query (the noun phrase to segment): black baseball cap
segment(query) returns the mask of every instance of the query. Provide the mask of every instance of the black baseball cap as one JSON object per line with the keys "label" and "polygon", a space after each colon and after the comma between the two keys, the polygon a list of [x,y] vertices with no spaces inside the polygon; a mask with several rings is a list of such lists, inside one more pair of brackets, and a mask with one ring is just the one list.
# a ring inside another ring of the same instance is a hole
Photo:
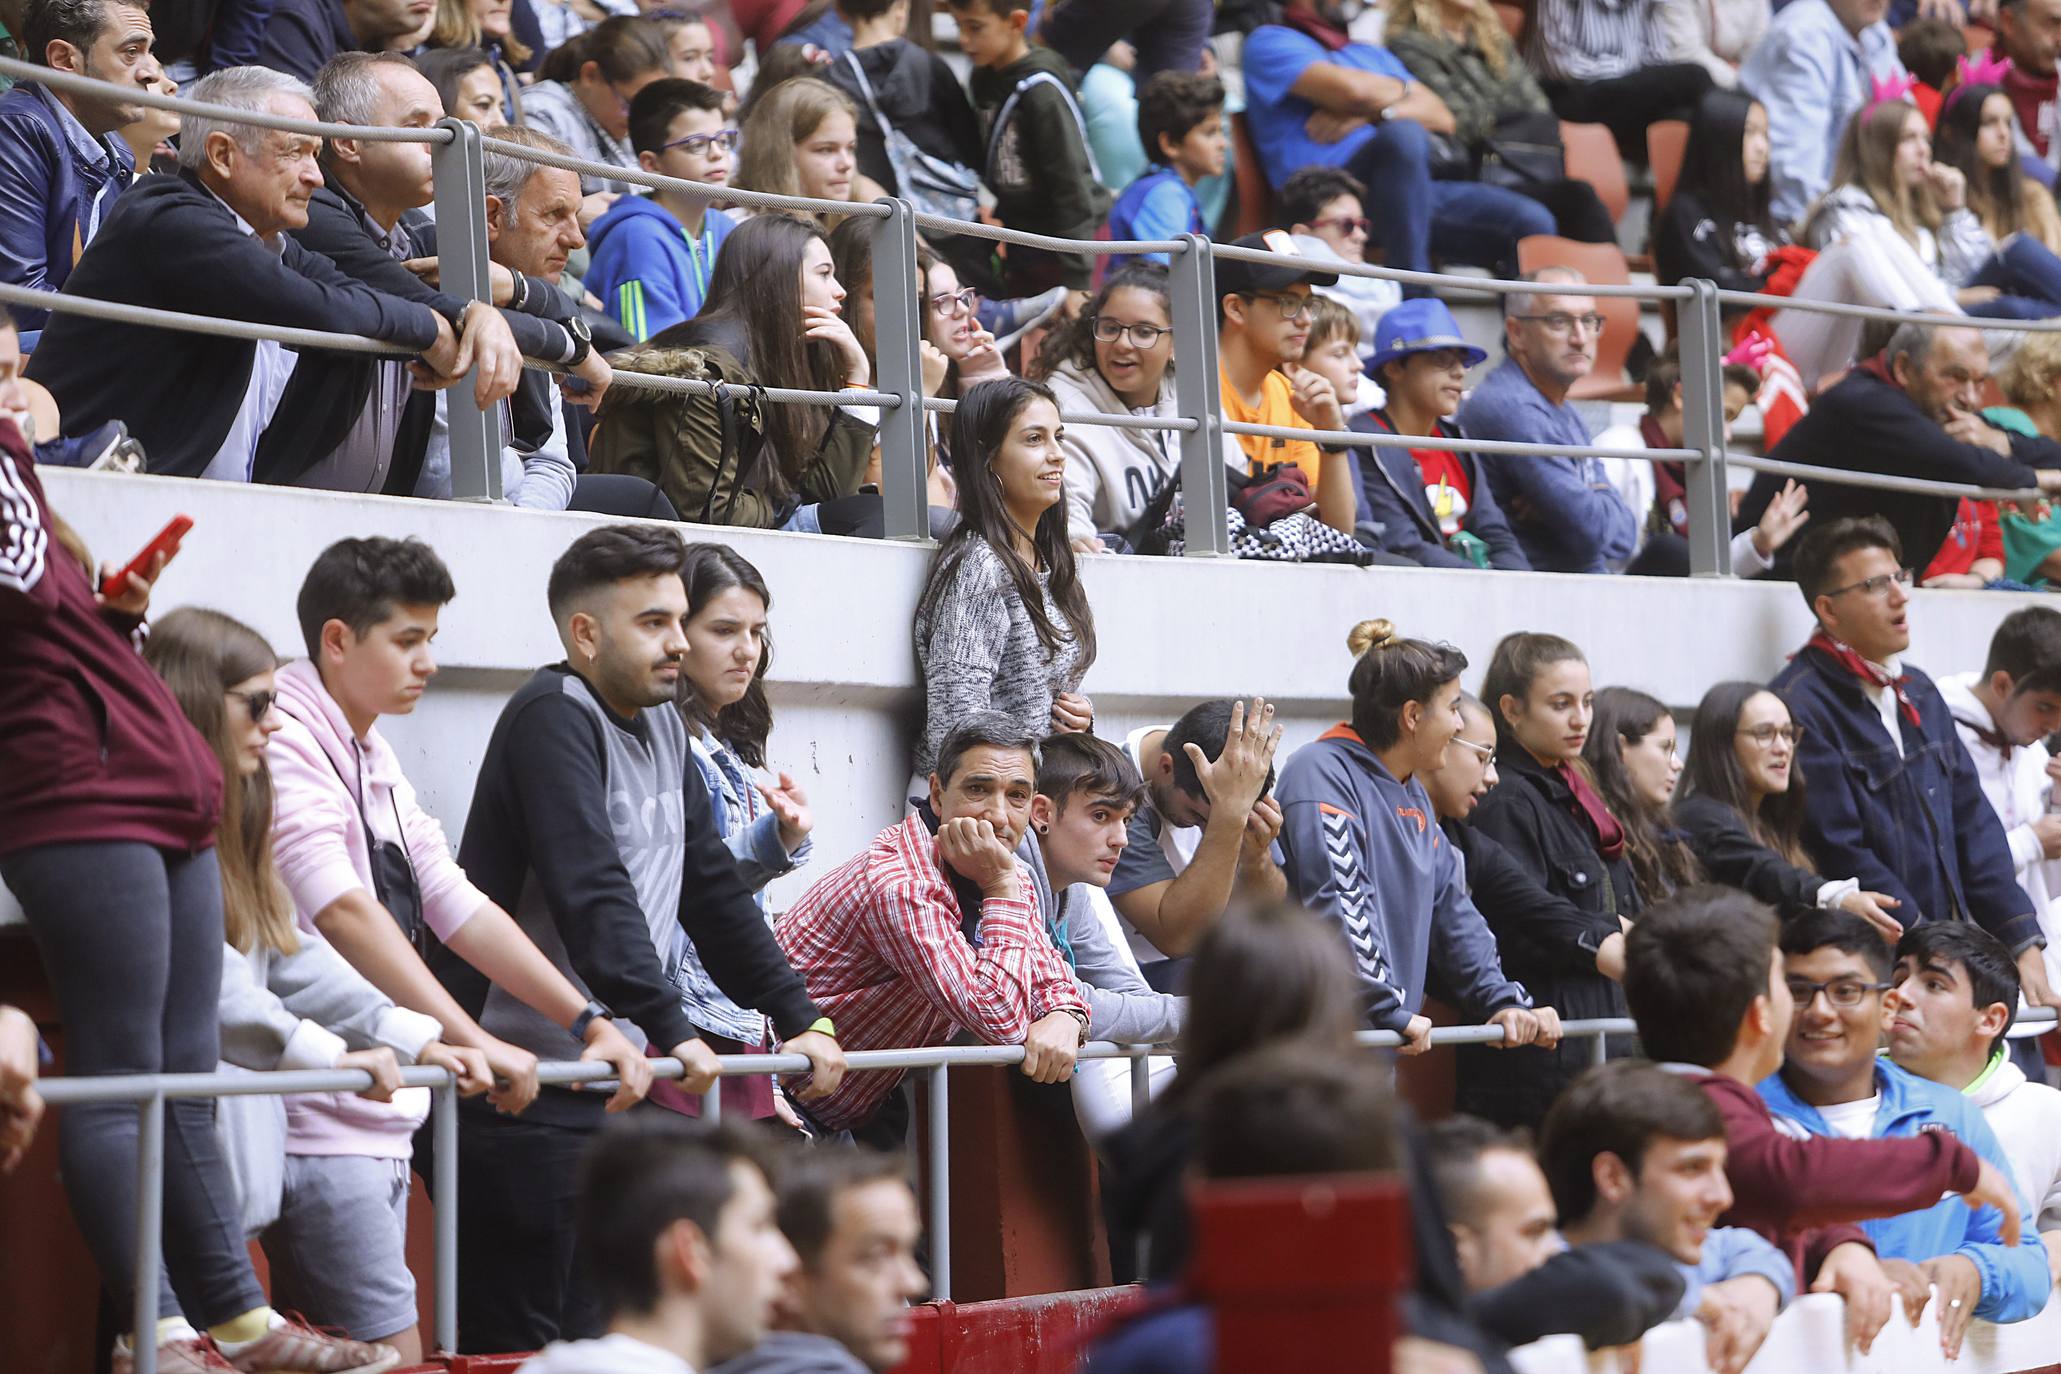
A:
{"label": "black baseball cap", "polygon": [[1306,268],[1287,262],[1260,263],[1218,257],[1214,265],[1215,289],[1217,296],[1281,290],[1301,281],[1314,287],[1335,285],[1338,279],[1336,272],[1325,272],[1295,246],[1292,236],[1285,231],[1276,229],[1241,237],[1232,241],[1231,246],[1262,251],[1297,259],[1312,264]]}

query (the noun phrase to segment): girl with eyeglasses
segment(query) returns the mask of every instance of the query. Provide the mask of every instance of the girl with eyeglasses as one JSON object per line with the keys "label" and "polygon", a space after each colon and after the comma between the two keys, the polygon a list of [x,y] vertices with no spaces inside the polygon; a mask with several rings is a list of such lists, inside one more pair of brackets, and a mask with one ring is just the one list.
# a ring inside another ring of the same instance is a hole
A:
{"label": "girl with eyeglasses", "polygon": [[[1626,1014],[1622,991],[1599,964],[1598,953],[1640,910],[1640,897],[1626,853],[1626,826],[1603,799],[1582,752],[1591,732],[1595,709],[1589,667],[1579,647],[1558,635],[1517,632],[1499,642],[1482,683],[1481,697],[1496,717],[1496,761],[1503,780],[1478,804],[1472,825],[1507,849],[1538,885],[1584,913],[1589,925],[1570,939],[1503,938],[1504,970],[1566,1018],[1621,1017]],[[1458,1109],[1505,1126],[1536,1126],[1563,1086],[1590,1066],[1592,1046],[1493,1053],[1478,1047],[1460,1046]],[[1630,1041],[1611,1041],[1610,1054],[1629,1053]]]}
{"label": "girl with eyeglasses", "polygon": [[[144,652],[221,765],[226,783],[217,831],[225,941],[219,1006],[222,1057],[230,1067],[252,1070],[354,1068],[370,1071],[374,1083],[356,1096],[427,1114],[428,1090],[400,1088],[401,1065],[431,1066],[454,1072],[468,1097],[488,1088],[489,1066],[480,1051],[444,1044],[435,1018],[396,1006],[312,930],[301,928],[273,854],[274,794],[265,746],[286,718],[274,708],[276,655],[258,633],[218,611],[183,606],[157,621]],[[216,1104],[216,1129],[241,1197],[244,1232],[262,1236],[281,1304],[399,1350],[404,1364],[422,1358],[410,1290],[400,1322],[367,1319],[373,1296],[351,1294],[352,1310],[338,1309],[329,1274],[309,1271],[299,1257],[360,1251],[405,1278],[407,1162],[337,1149],[348,1133],[330,1133],[321,1151],[288,1153],[290,1136],[287,1102],[279,1097],[226,1097]],[[179,1311],[167,1287],[160,1310]]]}
{"label": "girl with eyeglasses", "polygon": [[1855,879],[1825,879],[1816,872],[1802,839],[1807,802],[1804,774],[1796,765],[1796,746],[1802,734],[1781,694],[1759,683],[1729,680],[1710,688],[1696,710],[1682,792],[1674,815],[1711,880],[1745,891],[1789,921],[1818,908],[1838,908],[1865,919],[1892,941],[1902,929],[1892,913],[1898,902],[1884,894],[1862,891]]}
{"label": "girl with eyeglasses", "polygon": [[939,394],[954,399],[974,384],[1011,375],[991,332],[984,326],[979,315],[980,295],[975,288],[965,285],[951,264],[942,257],[933,257],[923,274],[924,294],[921,303],[921,324],[926,341],[941,352],[950,366]]}
{"label": "girl with eyeglasses", "polygon": [[[1080,314],[1046,336],[1037,362],[1063,411],[1171,419],[1177,415],[1173,381],[1173,344],[1167,269],[1153,262],[1134,262],[1111,274]],[[1178,472],[1181,452],[1172,432],[1077,424],[1066,429],[1065,501],[1069,536],[1078,551],[1102,552],[1101,534],[1119,536],[1135,550],[1152,531],[1139,524]]]}
{"label": "girl with eyeglasses", "polygon": [[1646,693],[1623,687],[1609,687],[1596,694],[1594,724],[1582,752],[1605,802],[1624,827],[1626,853],[1642,906],[1655,903],[1703,879],[1700,864],[1673,820],[1671,807],[1682,769],[1676,723],[1664,703]]}

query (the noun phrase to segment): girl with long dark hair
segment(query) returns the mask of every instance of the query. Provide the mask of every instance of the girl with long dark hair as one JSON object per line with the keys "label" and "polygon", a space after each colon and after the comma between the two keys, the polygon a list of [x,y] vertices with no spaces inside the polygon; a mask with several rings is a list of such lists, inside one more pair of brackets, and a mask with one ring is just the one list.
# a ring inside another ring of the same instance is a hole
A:
{"label": "girl with long dark hair", "polygon": [[1771,906],[1786,921],[1820,908],[1837,908],[1862,917],[1890,937],[1900,926],[1891,912],[1899,902],[1883,894],[1861,891],[1855,879],[1825,879],[1817,873],[1801,839],[1807,805],[1804,774],[1794,765],[1801,731],[1781,694],[1760,683],[1730,680],[1710,688],[1697,708],[1683,789],[1674,813],[1711,880],[1740,889]]}
{"label": "girl with long dark hair", "polygon": [[1675,721],[1663,702],[1645,693],[1613,686],[1597,693],[1593,728],[1582,752],[1605,802],[1624,827],[1626,854],[1642,906],[1650,905],[1703,878],[1699,863],[1672,821],[1671,804],[1682,769]]}
{"label": "girl with long dark hair", "polygon": [[832,408],[759,402],[745,389],[760,386],[833,391],[870,385],[869,360],[843,315],[846,292],[837,279],[825,235],[814,224],[782,215],[766,215],[743,223],[726,239],[711,275],[707,300],[695,318],[674,326],[616,359],[623,367],[726,384],[726,396],[619,388],[604,399],[590,454],[593,472],[639,475],[659,485],[683,518],[699,522],[824,533],[879,535],[882,521],[879,497],[860,494],[878,427],[877,408],[853,405]]}
{"label": "girl with long dark hair", "polygon": [[1723,289],[1758,292],[1767,285],[1769,254],[1787,238],[1773,218],[1769,166],[1770,133],[1766,108],[1743,91],[1720,89],[1705,94],[1696,109],[1676,189],[1653,226],[1653,245],[1658,278],[1667,285],[1691,276],[1713,280]]}
{"label": "girl with long dark hair", "polygon": [[[1481,697],[1496,718],[1496,755],[1503,780],[1478,804],[1472,824],[1510,853],[1540,886],[1595,918],[1596,926],[1573,958],[1563,948],[1504,942],[1503,970],[1566,1018],[1624,1016],[1626,1008],[1618,985],[1596,968],[1592,951],[1639,910],[1639,896],[1626,855],[1625,827],[1604,801],[1582,756],[1594,719],[1594,702],[1589,667],[1579,647],[1558,635],[1517,632],[1499,642],[1482,683]],[[1459,1047],[1459,1109],[1506,1126],[1535,1126],[1563,1086],[1590,1065],[1590,1047],[1489,1052],[1479,1047]]]}
{"label": "girl with long dark hair", "polygon": [[1076,691],[1096,652],[1094,620],[1068,538],[1062,486],[1066,460],[1058,408],[1050,388],[1015,377],[976,384],[959,402],[951,426],[961,521],[937,548],[916,612],[914,635],[927,704],[916,751],[916,776],[928,777],[943,737],[975,711],[1002,711],[1031,738],[1058,731],[1093,731],[1093,705]]}
{"label": "girl with long dark hair", "polygon": [[2052,192],[2022,171],[2015,144],[2016,119],[2010,96],[1999,86],[1982,82],[1956,86],[1944,100],[1935,133],[1935,150],[1939,161],[1961,172],[1966,180],[1967,205],[1993,239],[2000,242],[2017,233],[2027,233],[2050,249],[2061,253],[2061,221]]}

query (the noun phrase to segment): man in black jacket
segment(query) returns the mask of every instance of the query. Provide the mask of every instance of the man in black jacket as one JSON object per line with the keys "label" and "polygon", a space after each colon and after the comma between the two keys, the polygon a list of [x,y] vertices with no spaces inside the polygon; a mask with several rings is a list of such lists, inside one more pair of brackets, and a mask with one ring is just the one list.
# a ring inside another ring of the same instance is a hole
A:
{"label": "man in black jacket", "polygon": [[[540,670],[507,703],[488,743],[459,852],[464,869],[581,985],[601,997],[588,1013],[621,1018],[687,1067],[681,1088],[698,1095],[714,1085],[717,1063],[671,980],[688,943],[718,987],[739,1006],[764,1012],[784,1052],[805,1055],[814,1067],[797,1096],[818,1099],[835,1090],[844,1073],[844,1053],[773,937],[721,837],[673,701],[685,648],[684,548],[675,533],[653,526],[604,526],[577,539],[552,569],[548,595],[567,661]],[[520,1121],[468,1109],[461,1113],[460,1331],[469,1354],[531,1350],[553,1339],[599,1335],[601,1316],[573,1261],[577,1160],[603,1115],[600,1095],[546,1089]],[[541,1018],[440,949],[431,964],[462,1006],[495,1033],[550,1060],[574,1057],[569,1032]]]}
{"label": "man in black jacket", "polygon": [[383,50],[394,40],[421,30],[435,8],[435,0],[280,0],[269,8],[255,62],[311,82],[324,64],[342,52]]}
{"label": "man in black jacket", "polygon": [[[2012,434],[1988,424],[1980,415],[1982,386],[1989,376],[1989,359],[1982,335],[1975,328],[1899,325],[1881,354],[1866,361],[1819,398],[1769,455],[1781,461],[1998,488],[2061,491],[2061,445],[2048,438]],[[1811,484],[1811,515],[1814,529],[1845,518],[1881,514],[1895,527],[1904,552],[1915,568],[1927,567],[1952,527],[1958,499],[1849,486],[1820,480]],[[1758,474],[1738,513],[1736,527],[1752,529],[1785,483],[1780,475]],[[1772,576],[1789,577],[1795,549],[1793,544],[1778,550]]]}
{"label": "man in black jacket", "polygon": [[[356,283],[287,235],[307,222],[309,199],[320,182],[314,138],[187,115],[182,122],[179,176],[149,179],[123,195],[65,285],[67,294],[274,325],[366,335],[415,353],[435,383],[447,385],[470,369],[471,350],[435,310]],[[151,473],[249,480],[259,440],[283,392],[296,358],[281,345],[116,323],[59,311],[44,332],[28,371],[57,398],[68,435],[84,434],[120,418],[145,449]],[[308,89],[292,77],[260,68],[235,68],[211,74],[187,92],[193,99],[287,117],[313,119]]]}

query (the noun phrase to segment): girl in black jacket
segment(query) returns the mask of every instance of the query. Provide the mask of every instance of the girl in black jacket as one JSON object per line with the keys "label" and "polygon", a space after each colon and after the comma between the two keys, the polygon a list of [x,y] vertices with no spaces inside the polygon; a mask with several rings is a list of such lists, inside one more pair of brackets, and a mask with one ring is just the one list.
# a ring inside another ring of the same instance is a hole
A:
{"label": "girl in black jacket", "polygon": [[1625,831],[1625,851],[1641,907],[1651,905],[1703,879],[1701,867],[1672,817],[1672,802],[1682,770],[1676,724],[1665,704],[1648,694],[1624,687],[1610,687],[1597,694],[1593,726],[1583,754],[1602,797]]}
{"label": "girl in black jacket", "polygon": [[1653,224],[1653,248],[1658,279],[1668,285],[1689,277],[1708,278],[1724,289],[1757,292],[1767,286],[1768,255],[1788,238],[1772,217],[1769,166],[1769,126],[1766,108],[1740,90],[1713,90],[1702,98],[1693,120],[1682,170],[1674,193]]}
{"label": "girl in black jacket", "polygon": [[1846,909],[1887,933],[1901,928],[1890,911],[1899,904],[1893,897],[1862,891],[1853,879],[1827,881],[1817,873],[1801,839],[1806,803],[1804,776],[1794,763],[1801,732],[1781,694],[1757,682],[1733,681],[1712,686],[1697,709],[1684,787],[1675,816],[1712,881],[1739,889],[1772,907],[1786,923],[1821,907]]}
{"label": "girl in black jacket", "polygon": [[[1540,886],[1598,920],[1591,948],[1638,910],[1638,897],[1625,854],[1625,829],[1604,803],[1580,757],[1592,723],[1593,697],[1588,666],[1578,646],[1555,635],[1518,632],[1500,641],[1484,679],[1482,694],[1497,718],[1497,757],[1506,778],[1479,806],[1473,825],[1506,848]],[[1471,1045],[1459,1048],[1459,1109],[1506,1126],[1536,1127],[1561,1088],[1593,1062],[1593,1042],[1580,1040],[1550,1051],[1528,1048],[1493,1051]],[[1557,1007],[1565,1020],[1626,1015],[1619,985],[1592,966],[1584,968],[1564,957],[1549,960],[1521,947],[1502,951],[1506,974],[1524,983],[1537,1001]]]}

